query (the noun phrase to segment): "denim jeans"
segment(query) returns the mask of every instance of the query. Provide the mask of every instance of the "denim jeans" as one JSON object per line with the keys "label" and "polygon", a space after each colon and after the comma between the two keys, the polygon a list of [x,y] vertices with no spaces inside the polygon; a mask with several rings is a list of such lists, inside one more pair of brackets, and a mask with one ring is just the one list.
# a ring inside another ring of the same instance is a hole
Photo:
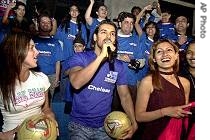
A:
{"label": "denim jeans", "polygon": [[87,127],[74,122],[70,122],[68,126],[69,130],[69,140],[112,140],[112,138],[107,135],[105,131],[104,127],[96,128]]}

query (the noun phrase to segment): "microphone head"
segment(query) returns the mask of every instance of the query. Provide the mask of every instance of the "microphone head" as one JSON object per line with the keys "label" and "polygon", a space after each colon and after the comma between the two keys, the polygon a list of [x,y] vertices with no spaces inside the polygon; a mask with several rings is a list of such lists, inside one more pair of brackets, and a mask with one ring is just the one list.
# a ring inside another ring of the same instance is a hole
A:
{"label": "microphone head", "polygon": [[[116,58],[116,52],[111,50],[111,48],[109,45],[107,48],[108,56],[108,61],[111,63],[115,62],[114,61],[115,56]],[[113,42],[109,39],[107,37],[104,41],[104,43],[111,43]]]}
{"label": "microphone head", "polygon": [[112,52],[110,46],[108,46],[107,49],[108,54],[110,54]]}
{"label": "microphone head", "polygon": [[[104,41],[105,44],[109,44],[112,43],[110,39],[106,38]],[[112,51],[109,45],[107,48],[108,55],[109,54],[112,52]]]}

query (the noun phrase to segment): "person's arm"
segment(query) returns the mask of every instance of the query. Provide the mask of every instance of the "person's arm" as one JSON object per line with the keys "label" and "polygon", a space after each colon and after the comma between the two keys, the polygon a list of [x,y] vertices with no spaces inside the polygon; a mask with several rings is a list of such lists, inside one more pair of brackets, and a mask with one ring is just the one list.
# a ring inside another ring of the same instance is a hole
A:
{"label": "person's arm", "polygon": [[148,122],[154,120],[155,120],[162,117],[161,114],[162,113],[158,110],[149,112],[146,112],[147,107],[151,92],[153,91],[152,80],[152,79],[151,75],[142,79],[138,87],[137,91],[137,95],[135,109],[136,120],[139,122]]}
{"label": "person's arm", "polygon": [[51,119],[55,124],[57,128],[57,135],[59,136],[58,124],[55,118],[55,115],[51,109],[49,103],[48,92],[50,90],[45,91],[44,95],[45,93],[45,101],[42,107],[42,113]]}
{"label": "person's arm", "polygon": [[90,0],[90,3],[86,11],[85,16],[86,23],[89,25],[91,25],[93,21],[93,18],[91,16],[91,12],[95,1],[94,0]]}
{"label": "person's arm", "polygon": [[125,112],[128,116],[130,119],[132,123],[132,129],[129,130],[127,135],[124,137],[122,138],[124,139],[131,138],[133,134],[134,134],[138,127],[135,117],[134,108],[134,104],[130,95],[130,93],[127,85],[119,85],[121,86],[117,86],[117,90],[120,98],[121,104]]}
{"label": "person's arm", "polygon": [[136,16],[135,27],[136,30],[139,36],[141,36],[143,31],[142,30],[142,29],[139,24],[140,19],[142,18],[145,13],[146,10],[151,10],[152,6],[150,5],[148,5],[144,7],[140,13]]}
{"label": "person's arm", "polygon": [[51,36],[55,35],[57,30],[57,22],[55,18],[52,18],[52,31],[50,33]]}
{"label": "person's arm", "polygon": [[189,102],[190,86],[190,84],[189,80],[183,77],[180,77],[180,80],[184,88],[185,96],[185,103],[188,104]]}
{"label": "person's arm", "polygon": [[156,8],[157,10],[157,14],[161,16],[162,13],[161,10],[159,2],[158,3]]}
{"label": "person's arm", "polygon": [[69,71],[69,78],[72,85],[75,89],[79,89],[87,83],[88,83],[93,76],[97,70],[101,63],[104,58],[103,56],[99,55],[100,56],[96,56],[98,57],[86,67],[84,68],[77,66],[73,68]]}
{"label": "person's arm", "polygon": [[61,65],[60,61],[57,61],[56,64],[55,68],[56,68],[55,78],[54,85],[52,86],[56,87],[59,86],[60,73],[61,69]]}
{"label": "person's arm", "polygon": [[9,23],[8,17],[9,15],[10,10],[15,7],[16,3],[13,2],[9,3],[9,4],[6,10],[2,19],[2,23],[6,25]]}
{"label": "person's arm", "polygon": [[14,138],[14,136],[18,129],[18,127],[15,128],[15,129],[5,132],[0,132],[0,140],[13,140]]}
{"label": "person's arm", "polygon": [[89,82],[92,77],[93,77],[95,73],[98,69],[101,63],[104,59],[108,57],[107,47],[111,47],[111,49],[113,48],[113,44],[105,44],[107,43],[103,44],[102,50],[99,55],[96,56],[98,57],[87,66],[83,68],[84,67],[77,66],[70,69],[69,74],[69,78],[72,85],[75,89],[79,89],[85,85],[85,84]]}
{"label": "person's arm", "polygon": [[55,120],[55,116],[50,107],[49,102],[48,94],[48,90],[46,91],[45,91],[44,95],[45,93],[45,101],[42,107],[42,112],[47,116]]}

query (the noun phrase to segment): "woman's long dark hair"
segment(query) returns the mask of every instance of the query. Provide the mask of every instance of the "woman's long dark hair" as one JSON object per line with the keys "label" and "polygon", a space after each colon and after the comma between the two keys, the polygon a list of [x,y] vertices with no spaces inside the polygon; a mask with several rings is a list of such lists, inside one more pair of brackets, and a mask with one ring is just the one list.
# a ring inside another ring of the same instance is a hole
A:
{"label": "woman's long dark hair", "polygon": [[[68,13],[63,19],[61,22],[61,30],[63,30],[64,29],[66,34],[67,32],[68,34],[68,28],[71,28],[69,22],[70,24],[71,17],[70,13],[69,15],[70,9],[72,6],[76,6],[78,8],[79,12],[81,11],[80,10],[77,4],[73,3],[75,4],[70,5]],[[81,27],[82,19],[80,15],[81,14],[79,14],[77,18],[77,21],[76,21],[78,25],[78,29],[80,33],[81,31]]]}
{"label": "woman's long dark hair", "polygon": [[5,109],[7,110],[11,110],[10,109],[9,103],[12,102],[14,105],[15,97],[15,87],[17,80],[20,82],[20,78],[19,76],[21,71],[22,65],[27,55],[29,45],[31,38],[32,37],[28,34],[21,32],[17,32],[19,33],[12,33],[7,35],[1,43],[0,46],[0,96],[2,97]]}
{"label": "woman's long dark hair", "polygon": [[[23,20],[20,22],[15,15],[15,18],[11,19],[12,22],[11,27],[11,32],[29,32],[29,24],[28,20],[24,14]],[[15,7],[14,6],[13,10],[17,10],[19,6],[23,6],[25,9],[26,11],[26,6],[23,2],[17,1]]]}
{"label": "woman's long dark hair", "polygon": [[158,24],[152,21],[150,21],[146,23],[143,29],[143,30],[147,35],[146,30],[149,25],[154,25],[156,30],[156,31],[153,38],[154,42],[158,41],[160,38],[160,33],[159,29],[157,25]]}

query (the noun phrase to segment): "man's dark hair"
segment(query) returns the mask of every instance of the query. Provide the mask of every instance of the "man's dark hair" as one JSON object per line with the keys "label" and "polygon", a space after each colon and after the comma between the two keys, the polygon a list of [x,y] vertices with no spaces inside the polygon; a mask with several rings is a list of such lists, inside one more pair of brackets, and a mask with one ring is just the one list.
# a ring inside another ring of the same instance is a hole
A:
{"label": "man's dark hair", "polygon": [[102,2],[97,2],[95,6],[95,10],[98,11],[99,8],[103,6],[104,8],[105,6],[107,10],[107,6]]}
{"label": "man's dark hair", "polygon": [[41,13],[38,17],[38,22],[39,24],[42,18],[43,17],[48,17],[51,21],[51,23],[52,25],[52,21],[50,15],[47,13]]}
{"label": "man's dark hair", "polygon": [[135,9],[139,10],[139,12],[143,10],[138,6],[133,6],[135,7],[132,7],[131,11],[132,15]]}
{"label": "man's dark hair", "polygon": [[76,37],[73,42],[73,44],[77,43],[81,43],[84,47],[85,46],[85,42],[80,33],[79,32],[76,36]]}
{"label": "man's dark hair", "polygon": [[156,32],[154,36],[153,40],[156,41],[160,38],[160,33],[157,23],[153,22],[154,21],[150,21],[146,23],[143,29],[143,30],[145,33],[147,28],[150,24],[151,25],[155,26]]}
{"label": "man's dark hair", "polygon": [[26,9],[26,4],[22,2],[18,1],[17,0],[15,7],[12,9],[17,10],[20,5],[25,7]]}
{"label": "man's dark hair", "polygon": [[126,12],[121,12],[118,16],[118,21],[120,22],[124,21],[125,18],[133,18],[135,23],[136,18],[135,17],[132,13]]}

